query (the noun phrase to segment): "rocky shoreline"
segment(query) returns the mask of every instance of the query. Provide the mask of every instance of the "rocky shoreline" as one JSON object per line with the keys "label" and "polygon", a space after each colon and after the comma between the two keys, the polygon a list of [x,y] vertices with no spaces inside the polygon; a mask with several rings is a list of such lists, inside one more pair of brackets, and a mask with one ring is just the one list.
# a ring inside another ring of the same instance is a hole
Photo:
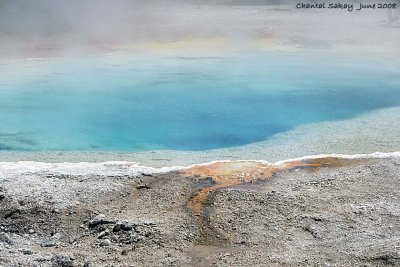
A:
{"label": "rocky shoreline", "polygon": [[287,169],[273,174],[267,179],[253,179],[214,190],[209,192],[201,214],[197,214],[187,206],[199,191],[219,183],[213,178],[194,173],[176,171],[167,173],[135,175],[89,174],[79,175],[53,173],[44,171],[32,171],[4,174],[0,175],[0,266],[238,266],[396,266],[400,264],[400,172],[400,159],[396,157],[384,159],[349,160],[350,164]]}

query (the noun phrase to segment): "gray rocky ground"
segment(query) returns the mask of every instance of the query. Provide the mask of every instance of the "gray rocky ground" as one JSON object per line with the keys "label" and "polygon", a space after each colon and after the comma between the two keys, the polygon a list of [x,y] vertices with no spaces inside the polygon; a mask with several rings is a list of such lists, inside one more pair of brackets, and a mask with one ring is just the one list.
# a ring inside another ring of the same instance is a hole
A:
{"label": "gray rocky ground", "polygon": [[40,172],[31,172],[15,175],[1,175],[0,180],[0,266],[226,266],[400,266],[400,158],[361,161],[348,167],[291,170],[278,173],[268,180],[223,189],[211,193],[202,216],[196,216],[186,207],[190,197],[200,188],[207,186],[209,180],[200,180],[193,177],[182,177],[176,173],[159,174],[151,176],[74,175]]}

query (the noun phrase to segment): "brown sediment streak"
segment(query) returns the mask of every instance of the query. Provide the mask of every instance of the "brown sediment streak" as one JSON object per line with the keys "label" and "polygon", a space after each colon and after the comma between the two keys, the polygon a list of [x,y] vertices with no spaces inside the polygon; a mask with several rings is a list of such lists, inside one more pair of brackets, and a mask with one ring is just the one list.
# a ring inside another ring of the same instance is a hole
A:
{"label": "brown sediment streak", "polygon": [[286,169],[293,169],[305,167],[311,168],[326,167],[343,167],[348,166],[356,162],[356,161],[360,161],[360,159],[349,159],[330,157],[326,157],[324,158],[307,159],[301,160],[297,160],[289,161],[285,163]]}
{"label": "brown sediment streak", "polygon": [[350,165],[357,160],[344,159],[331,157],[325,157],[327,158],[322,158],[298,160],[289,161],[279,165],[273,165],[259,162],[251,161],[225,162],[218,162],[207,165],[200,165],[184,170],[180,171],[180,174],[186,176],[193,176],[200,180],[208,179],[212,179],[214,184],[200,190],[191,197],[188,203],[188,207],[193,211],[195,215],[202,215],[206,203],[210,192],[216,191],[225,188],[250,182],[266,180],[276,173],[281,171],[297,169],[301,168],[316,169],[323,167],[341,167]]}

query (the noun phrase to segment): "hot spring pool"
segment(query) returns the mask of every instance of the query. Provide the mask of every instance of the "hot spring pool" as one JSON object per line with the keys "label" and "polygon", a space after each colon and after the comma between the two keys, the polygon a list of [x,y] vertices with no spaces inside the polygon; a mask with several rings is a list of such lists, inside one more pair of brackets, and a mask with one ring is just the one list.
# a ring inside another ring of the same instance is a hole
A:
{"label": "hot spring pool", "polygon": [[304,125],[353,119],[373,111],[400,106],[400,64],[316,54],[248,53],[214,57],[159,57],[147,55],[119,54],[81,58],[63,58],[51,60],[25,60],[0,63],[0,151],[114,151],[127,152],[160,150],[195,151],[236,147],[264,141]]}

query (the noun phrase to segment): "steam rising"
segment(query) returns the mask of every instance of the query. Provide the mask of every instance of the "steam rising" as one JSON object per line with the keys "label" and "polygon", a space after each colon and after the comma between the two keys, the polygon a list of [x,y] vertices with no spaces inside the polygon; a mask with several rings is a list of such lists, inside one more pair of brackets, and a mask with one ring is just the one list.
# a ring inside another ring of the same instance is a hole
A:
{"label": "steam rising", "polygon": [[82,47],[106,46],[112,44],[132,44],[142,42],[172,42],[194,38],[227,38],[236,42],[244,40],[269,38],[276,43],[289,43],[303,46],[314,45],[328,47],[341,42],[370,43],[385,41],[392,45],[399,42],[399,11],[368,11],[350,14],[345,11],[310,11],[296,10],[295,5],[298,1],[292,0],[148,0],[16,0],[0,0],[0,55],[7,55],[19,53],[28,54],[35,50],[63,50]]}

